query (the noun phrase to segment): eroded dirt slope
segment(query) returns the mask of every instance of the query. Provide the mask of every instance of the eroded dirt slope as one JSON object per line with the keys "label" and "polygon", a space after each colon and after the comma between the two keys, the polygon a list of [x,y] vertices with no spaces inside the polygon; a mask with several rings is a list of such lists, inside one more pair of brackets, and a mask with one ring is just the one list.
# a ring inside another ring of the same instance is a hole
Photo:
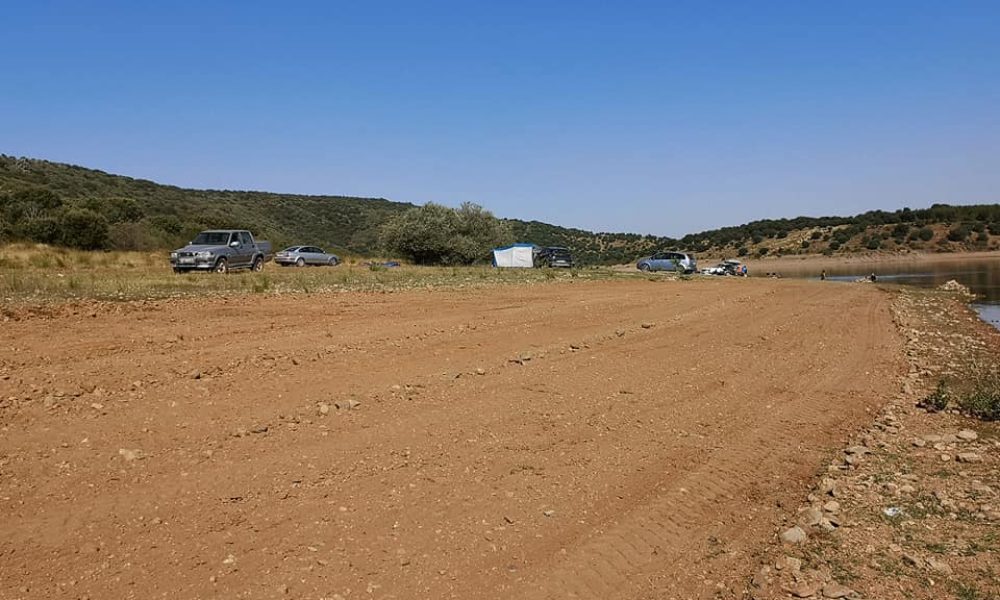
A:
{"label": "eroded dirt slope", "polygon": [[325,295],[178,302],[4,323],[0,346],[0,598],[270,598],[739,598],[784,513],[808,492],[810,482],[848,433],[870,420],[866,414],[897,390],[905,366],[885,295],[872,287],[768,280],[567,283],[487,290]]}

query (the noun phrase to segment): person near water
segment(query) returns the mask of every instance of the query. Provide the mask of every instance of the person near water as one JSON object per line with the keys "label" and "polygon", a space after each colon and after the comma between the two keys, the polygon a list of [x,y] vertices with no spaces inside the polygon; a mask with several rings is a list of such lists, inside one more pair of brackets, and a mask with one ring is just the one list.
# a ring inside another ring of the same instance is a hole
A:
{"label": "person near water", "polygon": [[877,280],[876,274],[873,271],[872,274],[870,276],[870,281],[872,282],[876,282]]}
{"label": "person near water", "polygon": [[824,281],[826,278],[826,274],[825,269],[822,269],[820,277],[821,281]]}
{"label": "person near water", "polygon": [[747,265],[744,264],[742,267],[741,272],[742,272],[742,276],[746,277],[748,274],[748,269]]}

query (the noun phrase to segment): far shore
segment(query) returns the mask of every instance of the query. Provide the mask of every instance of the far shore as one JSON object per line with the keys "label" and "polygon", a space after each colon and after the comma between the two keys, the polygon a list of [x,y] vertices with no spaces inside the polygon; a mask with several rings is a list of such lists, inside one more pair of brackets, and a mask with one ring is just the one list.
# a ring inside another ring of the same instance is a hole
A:
{"label": "far shore", "polygon": [[[809,270],[819,271],[825,269],[857,268],[864,271],[918,264],[923,265],[940,265],[957,262],[1000,260],[1000,251],[940,253],[913,252],[893,254],[887,253],[856,254],[831,256],[821,255],[801,255],[743,259],[752,274],[787,271],[798,272]],[[713,266],[721,259],[699,258],[699,267]]]}

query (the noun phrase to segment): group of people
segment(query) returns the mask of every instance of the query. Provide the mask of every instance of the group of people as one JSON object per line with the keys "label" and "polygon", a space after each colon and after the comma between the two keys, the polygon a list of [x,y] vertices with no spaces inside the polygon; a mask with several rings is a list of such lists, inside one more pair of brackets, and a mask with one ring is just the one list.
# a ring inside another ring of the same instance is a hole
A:
{"label": "group of people", "polygon": [[[877,282],[877,276],[875,272],[870,273],[872,274],[862,279],[872,282]],[[820,280],[822,281],[827,279],[827,275],[825,269],[822,269],[820,275]]]}

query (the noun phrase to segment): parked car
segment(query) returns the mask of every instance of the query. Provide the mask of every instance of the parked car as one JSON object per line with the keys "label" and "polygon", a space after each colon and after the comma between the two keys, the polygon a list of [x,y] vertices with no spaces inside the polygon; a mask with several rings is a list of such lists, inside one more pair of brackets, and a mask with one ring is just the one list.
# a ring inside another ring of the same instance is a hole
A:
{"label": "parked car", "polygon": [[717,265],[703,270],[702,272],[709,275],[730,276],[736,276],[742,274],[741,270],[742,264],[740,261],[732,259],[728,259],[721,262]]}
{"label": "parked car", "polygon": [[697,269],[697,265],[695,257],[691,254],[676,252],[664,251],[655,253],[651,256],[639,260],[636,266],[640,271],[679,271],[685,273],[694,273]]}
{"label": "parked car", "polygon": [[251,233],[245,230],[208,230],[200,233],[186,246],[170,253],[170,262],[174,271],[178,273],[198,271],[225,273],[233,269],[249,269],[253,271],[260,271],[270,255],[271,245],[266,241],[255,241]]}
{"label": "parked car", "polygon": [[307,246],[292,246],[281,251],[276,254],[274,259],[276,263],[282,266],[289,266],[294,265],[300,267],[308,265],[319,266],[337,266],[340,262],[340,258],[333,254],[325,252],[322,248]]}
{"label": "parked car", "polygon": [[534,264],[536,267],[571,268],[573,265],[573,259],[569,249],[562,247],[541,247],[534,256]]}

